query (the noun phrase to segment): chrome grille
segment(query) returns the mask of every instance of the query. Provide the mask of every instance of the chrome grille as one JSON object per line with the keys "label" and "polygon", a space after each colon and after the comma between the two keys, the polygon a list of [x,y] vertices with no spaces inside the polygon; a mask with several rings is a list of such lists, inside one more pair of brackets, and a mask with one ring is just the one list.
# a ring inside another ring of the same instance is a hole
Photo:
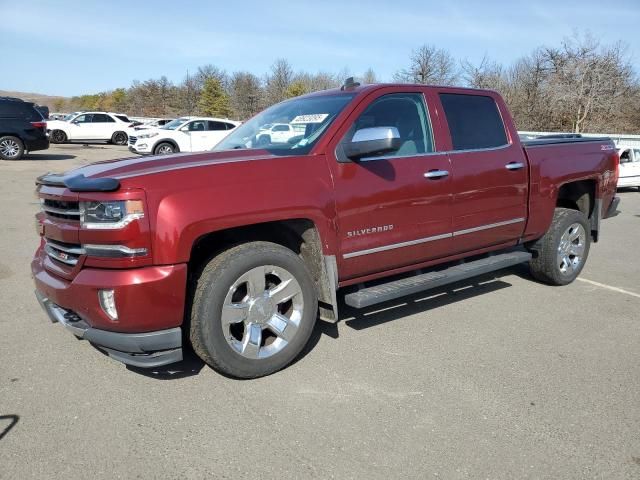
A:
{"label": "chrome grille", "polygon": [[52,239],[46,239],[45,247],[45,251],[50,258],[68,265],[75,266],[77,263],[81,255],[85,254],[85,252],[81,245],[65,243],[51,240]]}
{"label": "chrome grille", "polygon": [[79,220],[80,218],[79,202],[75,201],[65,201],[49,199],[41,199],[41,208],[47,215],[58,218],[69,220]]}

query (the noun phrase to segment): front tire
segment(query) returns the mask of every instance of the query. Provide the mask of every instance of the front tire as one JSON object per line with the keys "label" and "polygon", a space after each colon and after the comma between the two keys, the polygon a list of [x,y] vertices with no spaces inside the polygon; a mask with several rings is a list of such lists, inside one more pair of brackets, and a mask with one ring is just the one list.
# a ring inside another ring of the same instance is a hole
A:
{"label": "front tire", "polygon": [[589,253],[591,237],[588,219],[581,211],[557,207],[550,227],[546,234],[531,247],[537,255],[530,261],[531,274],[538,280],[551,285],[566,285],[574,281],[583,269]]}
{"label": "front tire", "polygon": [[128,141],[128,137],[126,133],[121,131],[118,131],[113,134],[110,142],[116,145],[126,145]]}
{"label": "front tire", "polygon": [[165,142],[163,142],[159,144],[154,148],[154,154],[157,155],[162,155],[171,154],[175,153],[175,148],[171,143]]}
{"label": "front tire", "polygon": [[197,282],[192,304],[190,334],[192,346],[199,357],[216,370],[226,375],[238,378],[255,378],[271,374],[285,367],[295,359],[309,340],[317,317],[317,297],[314,283],[303,261],[289,249],[270,242],[250,242],[230,249],[213,258],[202,271]]}
{"label": "front tire", "polygon": [[67,141],[67,136],[65,132],[61,130],[55,129],[57,130],[53,130],[50,134],[50,139],[51,143],[58,144],[59,144],[63,143]]}
{"label": "front tire", "polygon": [[0,158],[6,160],[18,160],[23,157],[24,151],[24,145],[22,141],[17,137],[11,136],[2,136],[0,139]]}

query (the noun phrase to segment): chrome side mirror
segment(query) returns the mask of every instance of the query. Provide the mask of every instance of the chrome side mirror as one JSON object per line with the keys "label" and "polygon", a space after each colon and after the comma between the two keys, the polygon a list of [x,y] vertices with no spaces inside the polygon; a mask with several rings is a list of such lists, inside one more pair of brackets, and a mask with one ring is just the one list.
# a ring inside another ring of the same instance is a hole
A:
{"label": "chrome side mirror", "polygon": [[395,127],[370,127],[357,130],[350,141],[344,145],[344,152],[347,157],[352,160],[357,160],[364,157],[384,154],[394,152],[398,150],[402,143],[398,129]]}

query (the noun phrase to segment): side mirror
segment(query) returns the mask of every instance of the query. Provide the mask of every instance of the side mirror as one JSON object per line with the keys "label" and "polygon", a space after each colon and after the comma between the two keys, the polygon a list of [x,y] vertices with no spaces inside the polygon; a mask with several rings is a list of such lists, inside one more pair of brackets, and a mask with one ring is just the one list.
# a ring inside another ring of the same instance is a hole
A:
{"label": "side mirror", "polygon": [[353,136],[351,141],[344,145],[344,152],[347,157],[352,160],[357,160],[364,157],[394,152],[398,150],[402,143],[398,129],[395,127],[371,127],[357,130]]}

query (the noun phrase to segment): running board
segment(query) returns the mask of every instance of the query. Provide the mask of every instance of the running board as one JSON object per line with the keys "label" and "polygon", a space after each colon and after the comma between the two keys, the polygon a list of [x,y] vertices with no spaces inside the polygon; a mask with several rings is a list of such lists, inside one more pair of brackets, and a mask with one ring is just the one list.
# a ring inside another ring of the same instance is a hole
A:
{"label": "running board", "polygon": [[458,264],[443,270],[426,273],[370,287],[363,288],[353,293],[345,295],[345,304],[355,308],[361,308],[391,300],[456,282],[498,270],[529,261],[532,257],[531,253],[522,251],[517,251],[506,253],[502,253],[466,263]]}

